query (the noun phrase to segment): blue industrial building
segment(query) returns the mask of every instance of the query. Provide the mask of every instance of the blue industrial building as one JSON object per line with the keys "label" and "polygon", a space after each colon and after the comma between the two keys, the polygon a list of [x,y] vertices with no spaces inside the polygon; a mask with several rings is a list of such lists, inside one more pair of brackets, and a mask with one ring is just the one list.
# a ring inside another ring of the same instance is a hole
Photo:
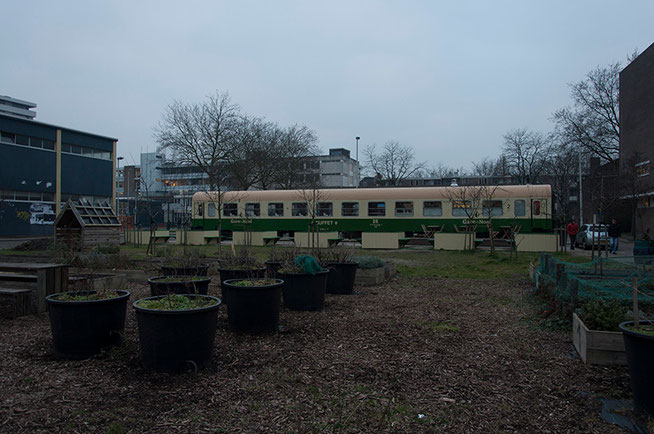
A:
{"label": "blue industrial building", "polygon": [[116,139],[82,132],[34,121],[34,112],[30,110],[35,104],[0,95],[0,236],[49,236],[54,234],[54,222],[57,212],[68,199],[86,198],[95,201],[107,201],[115,205]]}

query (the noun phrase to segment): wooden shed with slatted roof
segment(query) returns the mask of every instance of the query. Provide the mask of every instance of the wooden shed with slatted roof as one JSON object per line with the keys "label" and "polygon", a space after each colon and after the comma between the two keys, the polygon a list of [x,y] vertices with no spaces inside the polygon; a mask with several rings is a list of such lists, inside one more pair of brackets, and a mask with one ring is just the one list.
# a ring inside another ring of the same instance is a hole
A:
{"label": "wooden shed with slatted roof", "polygon": [[87,251],[95,248],[100,245],[119,245],[121,225],[109,201],[102,201],[94,202],[84,199],[80,199],[76,201],[68,201],[55,220],[55,235],[57,242],[64,243],[71,249]]}

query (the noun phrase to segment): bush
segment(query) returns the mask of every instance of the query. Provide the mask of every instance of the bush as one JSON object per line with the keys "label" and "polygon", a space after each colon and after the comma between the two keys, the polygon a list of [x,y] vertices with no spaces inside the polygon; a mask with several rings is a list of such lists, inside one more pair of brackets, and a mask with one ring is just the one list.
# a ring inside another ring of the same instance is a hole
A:
{"label": "bush", "polygon": [[619,331],[618,325],[622,322],[627,320],[628,309],[617,301],[613,300],[596,299],[588,302],[582,307],[578,314],[586,326],[591,330],[612,331]]}
{"label": "bush", "polygon": [[120,246],[117,244],[105,244],[103,245],[98,245],[96,249],[98,253],[105,254],[119,254],[120,252]]}
{"label": "bush", "polygon": [[363,255],[361,256],[353,256],[353,261],[358,263],[358,268],[365,269],[372,269],[377,268],[384,267],[385,261],[378,257],[374,256]]}

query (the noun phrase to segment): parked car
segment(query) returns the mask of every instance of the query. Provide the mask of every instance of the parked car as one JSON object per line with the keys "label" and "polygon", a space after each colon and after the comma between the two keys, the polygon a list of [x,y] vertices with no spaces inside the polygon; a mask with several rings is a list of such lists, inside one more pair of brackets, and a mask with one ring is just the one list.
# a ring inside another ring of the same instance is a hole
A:
{"label": "parked car", "polygon": [[596,224],[585,224],[580,227],[580,230],[575,241],[576,246],[582,247],[585,249],[590,249],[594,243],[596,249],[607,247],[609,243],[608,230],[608,226]]}

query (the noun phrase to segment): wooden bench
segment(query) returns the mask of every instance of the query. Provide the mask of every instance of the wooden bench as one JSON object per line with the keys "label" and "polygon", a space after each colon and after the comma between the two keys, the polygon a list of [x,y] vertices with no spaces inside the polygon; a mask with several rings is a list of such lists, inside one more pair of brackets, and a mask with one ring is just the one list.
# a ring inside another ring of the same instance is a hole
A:
{"label": "wooden bench", "polygon": [[205,245],[206,244],[218,244],[219,242],[226,241],[231,241],[232,239],[231,237],[223,236],[204,236]]}
{"label": "wooden bench", "polygon": [[[5,277],[4,281],[9,282],[28,284],[26,288],[20,288],[20,290],[26,289],[30,291],[30,312],[35,313],[41,313],[46,311],[46,305],[45,296],[60,292],[64,292],[68,290],[69,266],[65,264],[39,263],[22,263],[0,262],[0,272],[4,272]],[[13,284],[8,284],[6,289],[12,290],[16,290]],[[22,293],[14,291],[13,294],[20,294]],[[6,296],[15,297],[11,295],[5,294]]]}
{"label": "wooden bench", "polygon": [[263,240],[265,246],[272,245],[274,246],[280,239],[280,237],[264,237]]}
{"label": "wooden bench", "polygon": [[170,239],[170,235],[162,236],[164,235],[154,235],[156,236],[152,236],[151,239],[154,244],[156,244],[160,242],[165,243]]}
{"label": "wooden bench", "polygon": [[341,238],[334,238],[332,239],[328,239],[328,246],[331,247],[336,247],[339,243],[343,241],[343,239]]}
{"label": "wooden bench", "polygon": [[33,290],[29,289],[11,288],[0,288],[0,318],[5,318],[14,319],[18,317],[27,315],[31,313],[31,297]]}

